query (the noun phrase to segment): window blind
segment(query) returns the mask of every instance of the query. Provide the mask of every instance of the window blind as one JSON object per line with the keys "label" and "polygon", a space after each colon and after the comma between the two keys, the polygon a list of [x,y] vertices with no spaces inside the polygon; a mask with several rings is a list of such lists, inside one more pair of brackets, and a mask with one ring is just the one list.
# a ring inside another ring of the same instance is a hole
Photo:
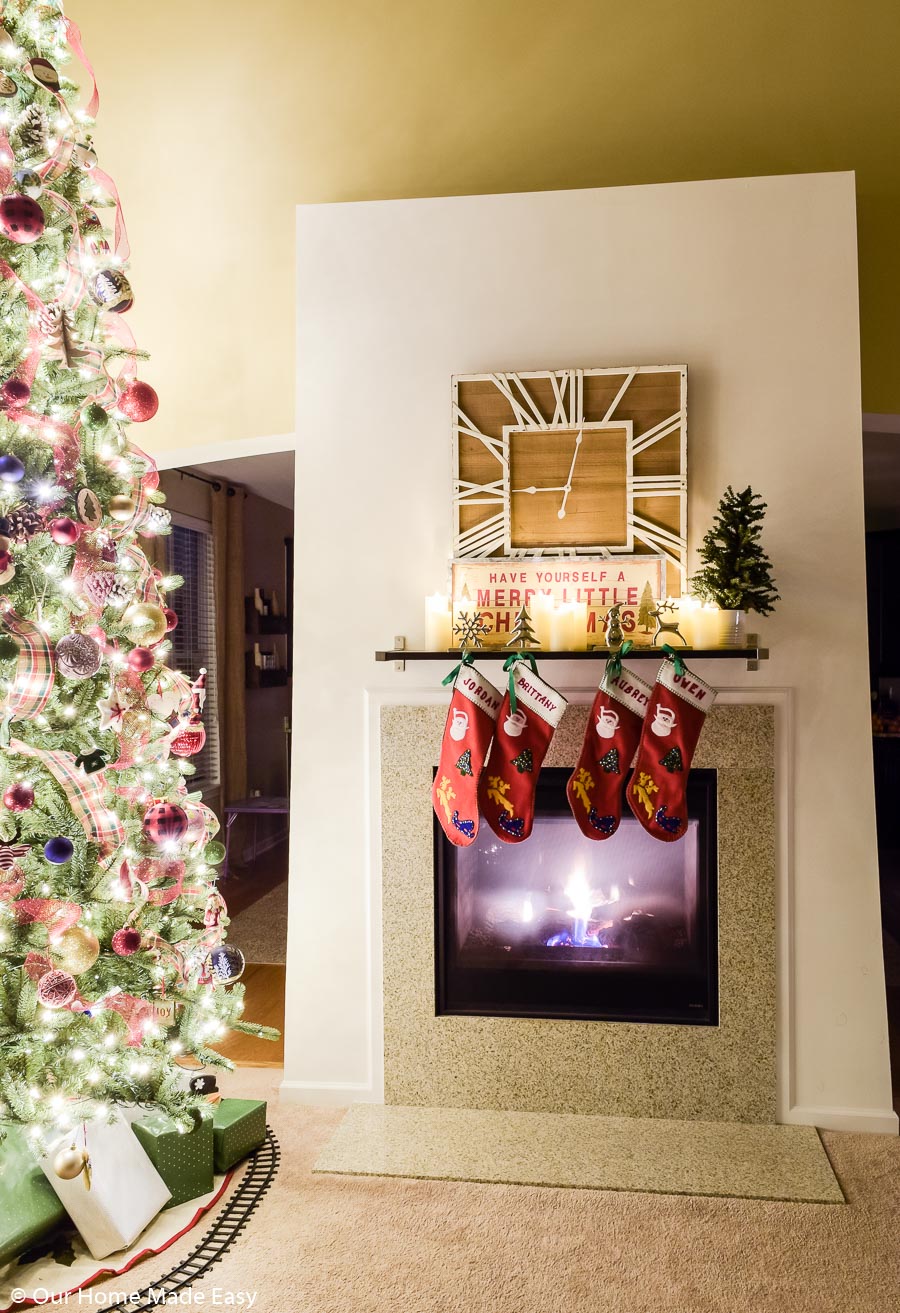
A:
{"label": "window blind", "polygon": [[173,517],[172,533],[166,540],[168,570],[184,578],[184,585],[169,596],[169,604],[178,616],[179,624],[169,635],[172,647],[169,663],[175,669],[180,670],[193,681],[203,666],[207,671],[207,695],[202,720],[207,733],[204,749],[191,759],[197,773],[188,779],[188,790],[200,789],[209,796],[218,790],[220,783],[220,752],[217,707],[219,693],[216,661],[214,556],[211,532],[199,527],[189,527]]}

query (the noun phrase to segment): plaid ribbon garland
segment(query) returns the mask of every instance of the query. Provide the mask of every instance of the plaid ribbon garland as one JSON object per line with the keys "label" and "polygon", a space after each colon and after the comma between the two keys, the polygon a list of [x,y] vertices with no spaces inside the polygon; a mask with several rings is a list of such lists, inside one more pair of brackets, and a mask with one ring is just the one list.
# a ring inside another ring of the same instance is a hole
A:
{"label": "plaid ribbon garland", "polygon": [[36,717],[46,705],[52,691],[54,682],[53,652],[47,637],[36,624],[19,616],[10,606],[0,609],[0,620],[18,641],[19,649],[16,673],[13,684],[0,705],[0,712],[8,722],[14,719],[30,719]]}
{"label": "plaid ribbon garland", "polygon": [[74,755],[65,752],[43,750],[17,740],[11,740],[10,747],[13,752],[39,761],[60,784],[72,809],[82,826],[88,839],[98,844],[105,854],[124,843],[125,830],[118,816],[107,807],[105,796],[104,771],[86,775],[76,767]]}
{"label": "plaid ribbon garland", "polygon": [[136,544],[131,544],[124,550],[123,557],[130,561],[138,577],[137,589],[141,592],[141,601],[163,607],[159,594],[157,573],[151,566],[142,550]]}

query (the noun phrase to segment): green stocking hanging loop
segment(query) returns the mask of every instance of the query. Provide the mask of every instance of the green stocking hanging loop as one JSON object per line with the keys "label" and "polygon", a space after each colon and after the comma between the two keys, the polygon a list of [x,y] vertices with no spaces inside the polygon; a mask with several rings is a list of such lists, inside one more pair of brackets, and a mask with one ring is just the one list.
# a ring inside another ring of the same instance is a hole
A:
{"label": "green stocking hanging loop", "polygon": [[466,649],[461,652],[461,660],[449,673],[442,681],[442,685],[447,685],[454,683],[461,670],[465,667],[474,665],[474,657],[472,653]]}
{"label": "green stocking hanging loop", "polygon": [[532,653],[524,650],[510,654],[504,663],[504,671],[508,672],[508,685],[511,711],[515,713],[517,709],[517,698],[515,688],[515,666],[517,662],[522,661],[529,665],[533,674],[538,674],[536,661]]}
{"label": "green stocking hanging loop", "polygon": [[662,650],[666,656],[673,661],[676,675],[680,677],[685,676],[686,668],[684,662],[679,653],[668,644],[662,644]]}
{"label": "green stocking hanging loop", "polygon": [[633,641],[629,639],[624,641],[620,648],[607,659],[606,668],[606,672],[609,679],[615,679],[620,676],[622,668],[622,658],[628,654],[634,646]]}

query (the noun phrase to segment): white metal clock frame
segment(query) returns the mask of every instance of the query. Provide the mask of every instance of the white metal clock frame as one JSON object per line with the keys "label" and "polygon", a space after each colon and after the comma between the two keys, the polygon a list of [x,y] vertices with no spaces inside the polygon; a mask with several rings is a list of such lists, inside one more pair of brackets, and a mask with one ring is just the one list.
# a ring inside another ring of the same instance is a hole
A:
{"label": "white metal clock frame", "polygon": [[[669,365],[461,375],[452,377],[452,492],[454,525],[453,556],[460,559],[499,557],[608,557],[620,553],[633,554],[635,541],[664,556],[685,578],[687,547],[687,366]],[[627,438],[628,476],[626,486],[627,544],[512,548],[509,466],[509,435],[534,430],[592,430],[630,427],[630,422],[614,418],[616,409],[638,374],[677,373],[680,377],[680,408],[646,432]],[[459,382],[493,382],[511,408],[515,422],[505,426],[500,439],[481,432],[459,405]],[[673,475],[634,476],[632,468],[633,457],[680,429],[679,471]],[[463,480],[459,476],[459,435],[479,440],[499,464],[499,477],[482,485]],[[622,384],[603,416],[584,421],[584,377],[601,375],[624,375]],[[634,499],[647,496],[670,496],[679,498],[678,534],[644,519],[635,511]],[[554,399],[554,415],[547,421],[525,386],[529,380],[549,381]],[[466,531],[460,527],[461,506],[496,505],[497,513]]]}

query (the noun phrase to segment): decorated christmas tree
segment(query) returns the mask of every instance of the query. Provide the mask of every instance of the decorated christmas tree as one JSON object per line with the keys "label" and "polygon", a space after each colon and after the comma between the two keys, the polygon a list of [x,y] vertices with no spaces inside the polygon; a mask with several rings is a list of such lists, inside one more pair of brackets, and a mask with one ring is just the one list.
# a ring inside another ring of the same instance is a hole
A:
{"label": "decorated christmas tree", "polygon": [[750,486],[736,494],[730,485],[721,500],[712,526],[704,536],[699,552],[703,567],[691,578],[691,592],[701,600],[731,610],[751,610],[763,615],[770,614],[779,598],[771,572],[771,563],[760,542],[766,505]]}
{"label": "decorated christmas tree", "polygon": [[99,102],[77,29],[51,0],[6,0],[0,35],[0,694],[0,1119],[29,1124],[38,1142],[107,1114],[117,1102],[162,1106],[186,1129],[199,1096],[189,1093],[179,1059],[228,1066],[213,1047],[229,1028],[275,1034],[242,1022],[241,954],[224,943],[227,915],[215,882],[224,847],[213,839],[219,823],[189,783],[205,735],[201,720],[206,676],[169,669],[167,634],[178,621],[165,595],[180,582],[151,567],[140,540],[168,532],[154,463],[132,442],[132,427],[156,413],[157,393],[136,375],[142,359],[124,319],[133,299],[125,270],[129,249],[115,186],[100,168],[88,134]]}

